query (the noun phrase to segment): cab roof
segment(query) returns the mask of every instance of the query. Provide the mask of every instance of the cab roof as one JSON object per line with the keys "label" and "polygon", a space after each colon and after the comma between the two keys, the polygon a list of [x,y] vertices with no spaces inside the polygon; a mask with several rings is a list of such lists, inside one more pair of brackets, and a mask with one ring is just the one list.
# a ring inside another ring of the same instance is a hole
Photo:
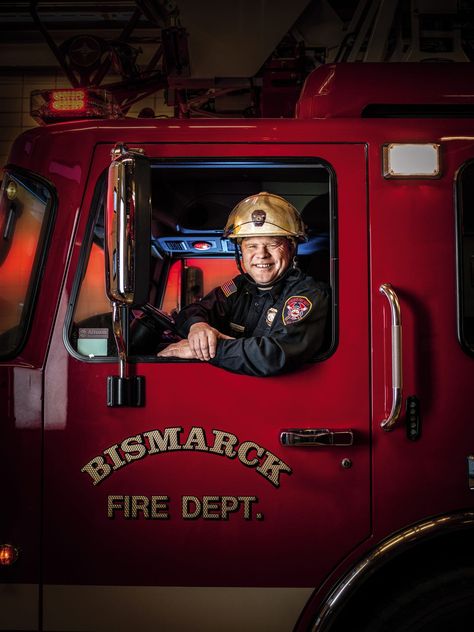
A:
{"label": "cab roof", "polygon": [[471,63],[457,63],[439,62],[437,63],[345,63],[322,65],[312,72],[306,79],[296,110],[296,118],[303,119],[343,117],[356,118],[385,118],[474,117],[474,71]]}

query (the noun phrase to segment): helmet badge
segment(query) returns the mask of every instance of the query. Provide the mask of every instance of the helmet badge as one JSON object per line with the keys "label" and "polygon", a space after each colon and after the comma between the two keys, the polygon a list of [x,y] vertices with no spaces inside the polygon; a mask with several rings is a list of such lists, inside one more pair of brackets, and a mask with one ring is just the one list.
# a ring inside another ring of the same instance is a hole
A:
{"label": "helmet badge", "polygon": [[262,210],[254,210],[251,215],[252,221],[255,227],[261,227],[265,223],[266,217],[266,213]]}

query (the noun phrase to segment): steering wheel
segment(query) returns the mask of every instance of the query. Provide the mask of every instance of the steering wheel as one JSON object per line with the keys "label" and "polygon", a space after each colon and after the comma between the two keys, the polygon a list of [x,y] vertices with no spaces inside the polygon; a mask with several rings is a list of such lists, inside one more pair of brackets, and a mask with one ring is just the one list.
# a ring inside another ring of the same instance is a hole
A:
{"label": "steering wheel", "polygon": [[140,354],[148,355],[151,350],[160,348],[159,345],[166,345],[181,339],[174,322],[170,317],[161,310],[148,303],[138,308],[143,314],[134,318],[130,324],[130,344],[129,349],[132,354],[142,355]]}
{"label": "steering wheel", "polygon": [[172,319],[166,313],[152,305],[151,303],[147,303],[140,307],[141,311],[152,318],[154,320],[162,327],[166,330],[169,330],[176,334],[178,333],[177,330],[176,325]]}

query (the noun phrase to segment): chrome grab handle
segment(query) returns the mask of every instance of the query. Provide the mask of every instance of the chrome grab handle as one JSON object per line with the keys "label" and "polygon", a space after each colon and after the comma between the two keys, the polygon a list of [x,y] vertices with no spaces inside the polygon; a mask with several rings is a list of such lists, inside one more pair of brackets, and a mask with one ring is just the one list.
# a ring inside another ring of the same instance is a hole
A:
{"label": "chrome grab handle", "polygon": [[402,377],[402,334],[401,313],[399,301],[398,297],[390,284],[385,283],[380,286],[379,291],[385,295],[389,303],[391,311],[391,337],[392,359],[392,404],[389,416],[381,422],[381,428],[387,431],[391,430],[399,417],[401,411],[403,382]]}
{"label": "chrome grab handle", "polygon": [[325,446],[347,446],[353,444],[353,434],[352,430],[334,431],[327,429],[286,429],[281,431],[280,436],[280,443],[284,446],[320,447]]}

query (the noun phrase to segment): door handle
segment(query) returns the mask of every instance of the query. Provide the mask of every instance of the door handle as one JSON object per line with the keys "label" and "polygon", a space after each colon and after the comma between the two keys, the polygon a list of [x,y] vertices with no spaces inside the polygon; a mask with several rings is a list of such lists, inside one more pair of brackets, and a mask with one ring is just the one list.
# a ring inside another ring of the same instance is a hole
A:
{"label": "door handle", "polygon": [[281,431],[280,436],[280,442],[283,446],[294,447],[300,446],[305,447],[343,446],[353,445],[353,430],[333,431],[326,429],[286,429]]}
{"label": "door handle", "polygon": [[385,283],[380,286],[379,291],[385,295],[389,303],[391,311],[391,337],[392,359],[392,403],[389,416],[381,422],[381,428],[387,431],[391,430],[398,419],[401,411],[403,382],[402,375],[402,334],[401,311],[398,297],[390,284]]}

